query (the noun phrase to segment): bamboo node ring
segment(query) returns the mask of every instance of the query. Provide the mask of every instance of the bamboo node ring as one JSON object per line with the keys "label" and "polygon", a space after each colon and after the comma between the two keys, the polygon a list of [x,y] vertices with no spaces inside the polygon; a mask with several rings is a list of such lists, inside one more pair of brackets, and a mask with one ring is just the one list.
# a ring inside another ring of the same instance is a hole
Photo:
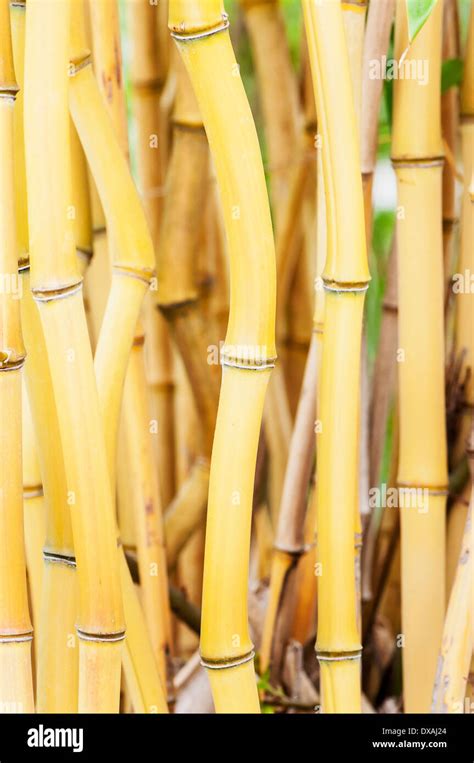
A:
{"label": "bamboo node ring", "polygon": [[25,487],[23,491],[23,496],[24,500],[28,500],[37,497],[41,497],[44,495],[43,486],[41,485],[36,485],[34,486]]}
{"label": "bamboo node ring", "polygon": [[225,660],[219,661],[211,661],[207,660],[201,656],[200,664],[207,669],[214,670],[219,670],[231,668],[239,666],[247,663],[253,660],[255,656],[254,650],[252,648],[251,652],[243,656],[234,659],[230,658]]}
{"label": "bamboo node ring", "polygon": [[324,281],[324,290],[326,291],[338,293],[362,293],[367,291],[369,287],[369,284],[365,282],[357,283],[350,283],[346,284],[333,281]]}
{"label": "bamboo node ring", "polygon": [[316,652],[317,659],[321,662],[333,662],[353,660],[361,660],[362,650],[360,649],[352,652],[332,654],[324,652]]}
{"label": "bamboo node ring", "polygon": [[113,633],[107,634],[97,634],[89,633],[80,629],[80,628],[76,626],[76,631],[80,639],[85,641],[98,642],[105,642],[110,643],[117,642],[121,641],[125,639],[126,633],[124,630]]}
{"label": "bamboo node ring", "polygon": [[74,77],[83,69],[92,64],[92,56],[88,54],[83,60],[76,64],[77,63],[69,62],[69,73],[68,71],[70,77]]}
{"label": "bamboo node ring", "polygon": [[9,634],[0,634],[0,643],[17,643],[28,642],[33,640],[33,629],[24,633],[8,635]]}
{"label": "bamboo node ring", "polygon": [[415,168],[426,169],[444,166],[445,160],[443,156],[439,157],[423,158],[422,159],[398,158],[392,157],[391,162],[395,170],[399,168]]}
{"label": "bamboo node ring", "polygon": [[182,42],[187,42],[208,37],[226,31],[230,25],[228,14],[224,13],[222,15],[222,23],[217,26],[199,33],[181,34],[180,33],[171,31],[170,34],[175,40]]}
{"label": "bamboo node ring", "polygon": [[82,290],[82,278],[78,281],[57,289],[42,289],[32,288],[31,291],[36,302],[48,302],[69,297]]}
{"label": "bamboo node ring", "polygon": [[224,356],[221,362],[223,366],[225,366],[244,370],[259,371],[264,371],[275,367],[276,358],[271,358],[258,364],[246,363],[238,361],[240,360],[229,358]]}
{"label": "bamboo node ring", "polygon": [[75,556],[65,555],[59,553],[43,550],[43,558],[45,562],[55,564],[62,564],[69,567],[76,568],[76,560]]}
{"label": "bamboo node ring", "polygon": [[436,496],[449,496],[449,490],[448,486],[441,485],[439,486],[417,485],[416,484],[401,482],[397,482],[397,489],[414,490],[426,490],[429,495]]}
{"label": "bamboo node ring", "polygon": [[120,265],[114,265],[112,269],[114,275],[115,275],[133,278],[141,281],[149,285],[154,277],[155,273],[152,269],[145,269],[141,271],[137,271],[129,267]]}

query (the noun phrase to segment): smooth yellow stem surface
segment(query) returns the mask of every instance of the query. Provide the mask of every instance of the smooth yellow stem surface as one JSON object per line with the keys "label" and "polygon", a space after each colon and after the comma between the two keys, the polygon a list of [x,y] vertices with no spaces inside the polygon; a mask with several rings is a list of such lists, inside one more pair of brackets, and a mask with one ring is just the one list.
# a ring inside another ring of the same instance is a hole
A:
{"label": "smooth yellow stem surface", "polygon": [[[258,712],[258,698],[253,669],[253,649],[248,630],[247,605],[248,570],[252,504],[257,449],[265,393],[275,353],[275,259],[269,207],[256,132],[227,29],[196,39],[179,40],[179,35],[197,29],[219,29],[225,18],[223,3],[205,1],[190,3],[170,2],[170,28],[179,32],[175,38],[191,79],[206,130],[216,171],[229,246],[231,291],[229,323],[222,355],[224,366],[211,465],[204,571],[201,639],[201,654],[208,668],[218,711]],[[221,687],[230,689],[221,694]]]}

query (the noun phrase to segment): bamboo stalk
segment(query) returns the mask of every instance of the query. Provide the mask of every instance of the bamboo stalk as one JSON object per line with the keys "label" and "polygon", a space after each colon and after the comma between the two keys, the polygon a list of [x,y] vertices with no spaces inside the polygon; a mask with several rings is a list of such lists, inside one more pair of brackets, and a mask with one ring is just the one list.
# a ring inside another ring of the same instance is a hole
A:
{"label": "bamboo stalk", "polygon": [[361,139],[361,169],[363,177],[364,200],[366,224],[366,234],[369,241],[372,228],[372,196],[373,176],[377,159],[378,137],[378,119],[384,80],[380,77],[371,77],[371,68],[374,62],[381,62],[383,56],[387,53],[392,25],[394,16],[395,0],[380,0],[369,4],[364,42],[362,74]]}
{"label": "bamboo stalk", "polygon": [[[321,668],[321,691],[323,712],[361,712],[360,677],[360,644],[356,614],[356,586],[353,551],[357,502],[358,440],[358,405],[363,305],[369,278],[366,253],[363,201],[356,124],[349,65],[340,2],[306,0],[303,7],[323,150],[324,183],[326,196],[328,251],[323,277],[325,289],[325,334],[323,350],[319,417],[322,429],[317,442],[318,465],[317,494],[318,557],[322,566],[322,573],[318,581],[318,632],[316,649]],[[338,91],[338,100],[331,98]]]}
{"label": "bamboo stalk", "polygon": [[[176,549],[181,549],[196,527],[202,524],[206,507],[205,496],[208,488],[202,482],[208,478],[210,456],[218,403],[218,365],[209,365],[209,349],[212,345],[210,332],[201,311],[197,270],[201,228],[208,180],[208,146],[200,114],[186,69],[178,57],[176,65],[176,99],[173,114],[173,143],[166,182],[167,192],[164,203],[159,245],[157,249],[157,265],[158,287],[156,298],[160,311],[167,320],[170,331],[183,363],[193,396],[200,425],[196,468],[191,471],[188,482],[182,485],[165,518],[169,567],[176,556]],[[185,511],[190,499],[196,502],[192,509]],[[176,530],[178,535],[171,537]]]}
{"label": "bamboo stalk", "polygon": [[[291,589],[294,595],[290,597],[296,604],[291,578],[295,576],[298,564],[303,554],[308,551],[304,534],[304,516],[306,511],[308,488],[313,465],[315,448],[314,425],[316,406],[316,382],[318,371],[318,358],[316,334],[314,332],[307,360],[303,384],[292,436],[275,539],[270,581],[269,596],[264,624],[260,657],[261,669],[264,673],[271,662],[272,668],[271,676],[273,681],[279,676],[284,649],[286,645],[292,624],[291,614],[282,607],[282,597]],[[286,630],[285,635],[279,627],[278,638],[276,633],[279,608],[282,612],[281,619]]]}
{"label": "bamboo stalk", "polygon": [[14,199],[13,138],[13,115],[16,94],[18,90],[14,70],[8,2],[3,0],[0,6],[0,147],[2,155],[0,178],[0,270],[5,286],[0,293],[0,398],[2,410],[2,424],[5,430],[0,439],[0,543],[0,705],[2,712],[34,712],[34,703],[31,658],[31,644],[33,636],[28,604],[24,543],[21,452],[22,442],[22,380],[21,371],[26,357],[21,331],[19,300],[13,287],[17,272],[17,256]]}
{"label": "bamboo stalk", "polygon": [[[27,355],[25,367],[25,380],[38,449],[41,477],[31,480],[24,494],[24,500],[31,504],[44,503],[45,533],[41,542],[42,588],[40,611],[36,632],[37,670],[36,693],[38,710],[42,712],[77,712],[78,651],[75,647],[76,583],[71,521],[67,499],[68,493],[63,455],[58,445],[60,438],[59,422],[54,400],[49,363],[37,307],[33,301],[30,288],[28,251],[29,247],[23,120],[23,93],[19,100],[20,111],[15,122],[15,195],[17,215],[17,237],[20,253],[19,262],[23,297],[21,302],[22,322]],[[17,3],[11,10],[14,53],[21,88],[24,80],[25,6]],[[57,609],[55,605],[60,594],[66,603]],[[74,210],[81,212],[82,206],[78,203]],[[75,219],[77,231],[78,215]],[[46,553],[43,560],[43,548]]]}
{"label": "bamboo stalk", "polygon": [[[404,353],[403,362],[399,362],[400,418],[400,450],[398,474],[398,487],[423,490],[423,507],[409,506],[401,509],[402,589],[402,623],[405,642],[403,654],[404,704],[406,712],[426,712],[429,707],[444,617],[445,597],[445,515],[447,479],[444,378],[443,270],[441,203],[442,179],[442,147],[440,117],[440,87],[442,3],[438,3],[420,33],[411,44],[405,58],[405,67],[418,60],[429,61],[429,82],[421,88],[414,78],[397,79],[394,86],[394,112],[392,158],[397,175],[398,203],[404,214],[398,216],[397,229],[399,296],[399,344]],[[397,2],[395,56],[399,60],[408,46],[408,36],[405,3]],[[417,130],[411,130],[412,119],[417,123]]]}
{"label": "bamboo stalk", "polygon": [[228,331],[223,351],[223,376],[211,466],[205,557],[201,639],[201,654],[209,676],[217,712],[259,712],[259,706],[253,666],[253,650],[248,631],[247,610],[247,588],[251,510],[257,447],[265,392],[274,359],[275,268],[270,216],[257,137],[227,30],[228,22],[221,2],[197,2],[192,5],[178,1],[170,3],[169,25],[189,73],[206,128],[220,189],[230,252],[232,289]]}
{"label": "bamboo stalk", "polygon": [[[32,0],[27,9],[25,67],[25,139],[31,267],[31,288],[36,301],[47,348],[56,405],[59,413],[60,439],[64,459],[68,492],[72,505],[71,511],[78,570],[79,608],[77,626],[79,641],[79,711],[118,712],[121,655],[124,630],[111,489],[100,409],[83,305],[71,226],[67,213],[70,196],[69,124],[68,107],[68,63],[70,3],[55,4],[49,0]],[[50,192],[46,200],[42,185],[45,176],[51,179]]]}
{"label": "bamboo stalk", "polygon": [[292,70],[284,21],[278,0],[240,0],[251,42],[262,107],[264,128],[267,142],[270,165],[271,196],[278,227],[285,210],[294,155],[297,145],[299,107],[297,96],[295,79]]}
{"label": "bamboo stalk", "polygon": [[[166,163],[166,135],[167,123],[160,105],[160,97],[165,84],[166,66],[165,58],[168,41],[166,21],[164,25],[166,41],[158,41],[156,20],[162,10],[145,0],[131,0],[127,5],[127,23],[130,39],[130,53],[128,63],[128,72],[131,91],[130,99],[133,125],[135,130],[136,180],[143,204],[155,249],[158,244],[162,213]],[[156,307],[153,292],[146,296],[143,318],[147,340],[144,348],[151,399],[151,413],[158,426],[158,431],[153,438],[158,466],[160,490],[164,507],[171,503],[175,490],[173,453],[174,449],[173,394],[174,384],[170,338],[166,322]]]}
{"label": "bamboo stalk", "polygon": [[467,378],[461,424],[455,448],[451,458],[456,465],[464,453],[467,437],[469,436],[474,406],[474,348],[472,327],[474,316],[472,301],[472,291],[469,287],[469,280],[474,272],[474,209],[471,197],[474,174],[474,76],[472,71],[474,66],[474,9],[471,5],[468,34],[465,53],[464,77],[461,89],[461,142],[464,178],[462,201],[460,254],[457,269],[460,278],[461,288],[456,289],[454,346],[457,357],[463,353],[463,369],[466,374],[470,368],[470,373]]}
{"label": "bamboo stalk", "polygon": [[[282,256],[277,255],[277,262],[285,272],[286,288],[278,288],[277,316],[278,346],[290,338],[285,335],[286,315],[291,307],[287,301],[294,271],[299,270],[303,275],[303,281],[310,282],[304,260],[300,257],[302,240],[300,202],[307,174],[305,160],[306,144],[303,140],[303,160],[294,167],[294,156],[298,149],[298,133],[299,107],[283,17],[278,0],[241,0],[254,57],[270,166],[270,193],[277,232],[282,234]],[[265,428],[270,454],[270,504],[273,522],[276,526],[281,499],[291,433],[291,414],[288,403],[289,376],[286,361],[276,367],[270,383],[264,411]],[[287,257],[286,247],[291,241],[291,255]],[[302,304],[305,291],[299,295],[298,305]],[[298,391],[302,376],[296,378]]]}
{"label": "bamboo stalk", "polygon": [[118,425],[124,379],[137,320],[144,296],[153,275],[154,257],[153,246],[136,190],[128,169],[126,159],[115,136],[114,128],[103,107],[101,96],[90,66],[86,65],[90,60],[84,29],[80,0],[71,0],[73,15],[72,31],[73,35],[70,60],[73,74],[70,79],[70,107],[72,116],[98,189],[105,214],[113,261],[111,287],[95,354],[94,364],[104,421],[110,474],[114,474]]}
{"label": "bamboo stalk", "polygon": [[217,408],[218,391],[216,368],[208,364],[208,349],[211,344],[206,326],[199,310],[197,268],[197,254],[201,229],[200,222],[204,214],[205,185],[207,181],[208,149],[201,117],[184,64],[178,58],[176,100],[173,115],[173,144],[167,179],[168,192],[165,200],[160,242],[157,252],[157,273],[158,279],[157,302],[163,314],[168,320],[172,337],[179,350],[191,386],[202,428],[201,456],[210,456]]}
{"label": "bamboo stalk", "polygon": [[26,560],[28,587],[34,634],[33,644],[35,667],[36,673],[38,668],[39,650],[39,643],[38,638],[41,607],[43,572],[43,549],[46,532],[46,510],[43,493],[40,468],[38,460],[33,423],[25,385],[23,379],[22,400],[22,456],[23,478],[23,504]]}
{"label": "bamboo stalk", "polygon": [[[366,336],[364,331],[362,339],[361,360],[361,391],[359,405],[359,442],[358,505],[356,509],[354,546],[357,599],[357,615],[359,630],[361,625],[361,561],[362,539],[363,530],[367,524],[370,514],[368,503],[369,487],[369,377]],[[361,120],[363,62],[365,23],[367,8],[367,0],[355,0],[351,2],[342,4],[344,28],[351,76],[353,100],[356,119],[356,125],[359,135]],[[366,240],[371,241],[371,233],[366,227]]]}
{"label": "bamboo stalk", "polygon": [[[44,540],[43,585],[41,612],[38,630],[39,651],[37,689],[37,707],[40,712],[58,712],[77,713],[78,667],[78,652],[74,635],[77,610],[76,575],[74,549],[68,500],[70,496],[62,451],[58,446],[61,440],[59,417],[55,406],[50,367],[38,309],[31,295],[29,271],[23,264],[22,275],[23,290],[22,317],[28,356],[26,367],[26,381],[38,444],[43,484],[33,488],[33,495],[44,488],[46,515],[46,536]],[[63,596],[65,601],[59,608],[58,603]]]}
{"label": "bamboo stalk", "polygon": [[466,521],[462,545],[443,630],[443,634],[434,687],[431,711],[436,713],[458,713],[463,707],[468,675],[473,651],[471,599],[472,576],[471,539],[472,503]]}
{"label": "bamboo stalk", "polygon": [[[377,159],[379,113],[384,81],[382,77],[374,77],[371,70],[375,62],[382,62],[382,57],[387,53],[394,14],[395,0],[381,0],[369,4],[364,42],[362,72],[361,141],[361,167],[363,182],[367,242],[372,240],[372,197],[373,177]],[[370,403],[369,424],[370,459],[369,472],[369,487],[378,484],[386,433],[387,422],[395,384],[395,360],[397,316],[396,293],[396,252],[394,244],[391,250],[386,291],[383,306],[383,314]],[[370,596],[373,550],[376,532],[375,524],[377,517],[372,513],[365,536],[371,540],[363,551],[362,597],[366,599]]]}
{"label": "bamboo stalk", "polygon": [[[156,659],[159,667],[162,684],[166,684],[166,665],[171,647],[170,619],[166,568],[159,489],[154,469],[153,449],[149,429],[149,417],[145,398],[146,382],[143,351],[144,337],[139,324],[135,329],[135,337],[126,375],[123,397],[122,435],[126,440],[127,463],[127,479],[131,481],[134,488],[128,491],[128,502],[121,501],[122,517],[124,509],[132,514],[136,532],[144,611]],[[102,93],[118,143],[124,156],[128,159],[128,142],[124,92],[122,83],[120,34],[117,3],[103,0],[90,0],[94,50],[94,63],[97,80],[102,83]],[[112,258],[116,257],[116,243],[113,236],[110,240]],[[146,258],[141,261],[142,267],[146,265]],[[107,422],[107,407],[103,414]]]}

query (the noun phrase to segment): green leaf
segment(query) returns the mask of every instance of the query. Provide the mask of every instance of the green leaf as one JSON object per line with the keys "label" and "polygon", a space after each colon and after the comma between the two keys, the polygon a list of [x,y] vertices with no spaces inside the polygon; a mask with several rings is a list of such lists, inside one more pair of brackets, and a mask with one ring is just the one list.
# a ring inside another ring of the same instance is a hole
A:
{"label": "green leaf", "polygon": [[408,19],[409,39],[411,43],[420,31],[427,20],[438,0],[406,0],[407,15]]}
{"label": "green leaf", "polygon": [[461,84],[463,75],[463,63],[462,59],[456,58],[448,59],[442,62],[441,83],[441,89],[443,93],[447,91],[450,88]]}

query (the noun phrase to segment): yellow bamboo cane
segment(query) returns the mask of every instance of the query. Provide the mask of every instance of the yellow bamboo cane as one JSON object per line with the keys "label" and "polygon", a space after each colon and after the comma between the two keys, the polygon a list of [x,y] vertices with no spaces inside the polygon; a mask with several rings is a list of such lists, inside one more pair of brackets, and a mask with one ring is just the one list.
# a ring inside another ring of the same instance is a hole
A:
{"label": "yellow bamboo cane", "polygon": [[46,532],[46,521],[44,497],[32,418],[25,384],[23,382],[22,401],[22,433],[23,497],[25,536],[25,545],[28,585],[34,633],[33,643],[35,662],[35,670],[37,673],[39,652],[38,645],[38,638],[41,607],[43,572],[43,549]]}
{"label": "yellow bamboo cane", "polygon": [[[130,36],[129,68],[131,115],[135,133],[135,176],[155,248],[158,242],[162,214],[167,151],[167,132],[168,124],[160,105],[160,98],[165,84],[166,70],[166,49],[169,43],[166,22],[164,18],[165,46],[157,37],[156,22],[164,4],[154,5],[145,0],[130,0],[127,4],[127,24]],[[156,421],[158,430],[153,437],[158,465],[160,489],[164,506],[168,506],[174,496],[174,438],[173,405],[174,384],[172,354],[168,328],[164,318],[156,308],[154,294],[150,291],[145,300],[144,317],[146,340],[145,351],[147,376],[150,389],[152,418]]]}
{"label": "yellow bamboo cane", "polygon": [[[34,479],[31,473],[24,490],[24,498],[29,511],[43,503],[45,531],[41,544],[42,560],[42,586],[40,615],[38,619],[35,639],[37,680],[36,685],[37,709],[41,712],[77,712],[78,658],[75,634],[76,604],[76,581],[72,532],[63,455],[59,446],[60,438],[59,422],[51,384],[51,377],[45,342],[39,320],[38,310],[32,298],[30,287],[28,250],[29,246],[23,124],[23,92],[19,90],[19,111],[15,119],[15,188],[17,235],[23,298],[21,304],[23,330],[27,352],[25,379],[38,450],[41,478]],[[11,10],[15,62],[21,89],[24,79],[25,5],[15,4]],[[64,605],[56,607],[59,597],[64,597]],[[76,200],[76,211],[80,212],[82,205]],[[74,218],[79,225],[77,214]]]}
{"label": "yellow bamboo cane", "polygon": [[341,6],[338,0],[306,0],[303,6],[321,136],[327,221],[327,256],[323,277],[325,289],[325,320],[319,416],[321,428],[317,441],[317,504],[318,556],[322,572],[318,580],[318,632],[316,649],[321,667],[322,708],[324,712],[361,712],[360,679],[360,644],[356,613],[356,587],[353,550],[357,499],[358,444],[358,408],[362,319],[365,294],[369,279],[366,251],[363,202],[356,123],[348,56],[345,38]]}
{"label": "yellow bamboo cane", "polygon": [[0,397],[2,412],[2,424],[5,430],[0,440],[0,532],[1,545],[0,556],[0,712],[33,712],[34,708],[31,656],[31,644],[33,636],[28,603],[24,542],[21,451],[22,443],[22,380],[21,371],[26,357],[21,332],[18,288],[13,287],[18,283],[16,233],[14,210],[13,129],[13,117],[16,94],[18,90],[14,72],[8,1],[4,0],[0,5],[0,148],[2,155],[0,179],[0,271],[2,278],[2,287],[0,295]]}
{"label": "yellow bamboo cane", "polygon": [[[146,383],[143,350],[144,338],[141,326],[137,325],[124,386],[123,403],[122,432],[129,463],[120,464],[134,487],[127,491],[127,501],[121,500],[121,515],[129,513],[136,527],[136,532],[144,611],[163,685],[166,683],[166,662],[170,649],[170,621],[166,564],[165,558],[159,488],[154,469],[153,454],[146,401]],[[94,48],[94,66],[97,79],[102,83],[102,94],[122,153],[128,158],[128,141],[123,84],[118,6],[114,0],[91,0],[90,6]],[[112,236],[110,243],[112,258],[116,257],[117,244]],[[107,417],[107,403],[104,397],[104,416]]]}
{"label": "yellow bamboo cane", "polygon": [[230,250],[232,291],[228,330],[223,351],[223,376],[212,458],[206,535],[201,642],[202,659],[207,668],[217,712],[259,712],[259,706],[253,667],[253,650],[248,631],[247,612],[247,589],[251,510],[257,446],[265,392],[275,356],[274,327],[275,299],[275,269],[273,239],[263,171],[255,129],[228,34],[228,22],[221,1],[187,3],[177,0],[170,3],[169,25],[189,73],[201,111],[216,169]]}
{"label": "yellow bamboo cane", "polygon": [[429,63],[428,83],[421,87],[415,77],[406,76],[395,81],[392,156],[397,176],[399,213],[397,217],[397,234],[399,286],[399,345],[404,354],[399,366],[399,396],[400,438],[398,477],[399,487],[422,492],[422,502],[409,502],[401,511],[402,598],[404,705],[406,712],[426,712],[429,708],[444,619],[445,595],[445,516],[447,473],[444,384],[442,189],[442,147],[440,117],[440,87],[442,3],[438,2],[421,31],[409,47],[406,4],[399,0],[396,9],[395,58],[399,61],[408,48],[403,64],[409,73],[419,61]]}
{"label": "yellow bamboo cane", "polygon": [[[46,345],[59,421],[61,445],[64,458],[78,569],[79,607],[77,626],[80,648],[79,711],[118,712],[121,654],[124,629],[111,488],[108,471],[104,435],[76,260],[69,208],[71,200],[69,141],[68,80],[70,4],[41,0],[32,0],[27,9],[25,67],[25,136],[32,291],[37,304]],[[44,178],[50,178],[49,193],[44,193]]]}

